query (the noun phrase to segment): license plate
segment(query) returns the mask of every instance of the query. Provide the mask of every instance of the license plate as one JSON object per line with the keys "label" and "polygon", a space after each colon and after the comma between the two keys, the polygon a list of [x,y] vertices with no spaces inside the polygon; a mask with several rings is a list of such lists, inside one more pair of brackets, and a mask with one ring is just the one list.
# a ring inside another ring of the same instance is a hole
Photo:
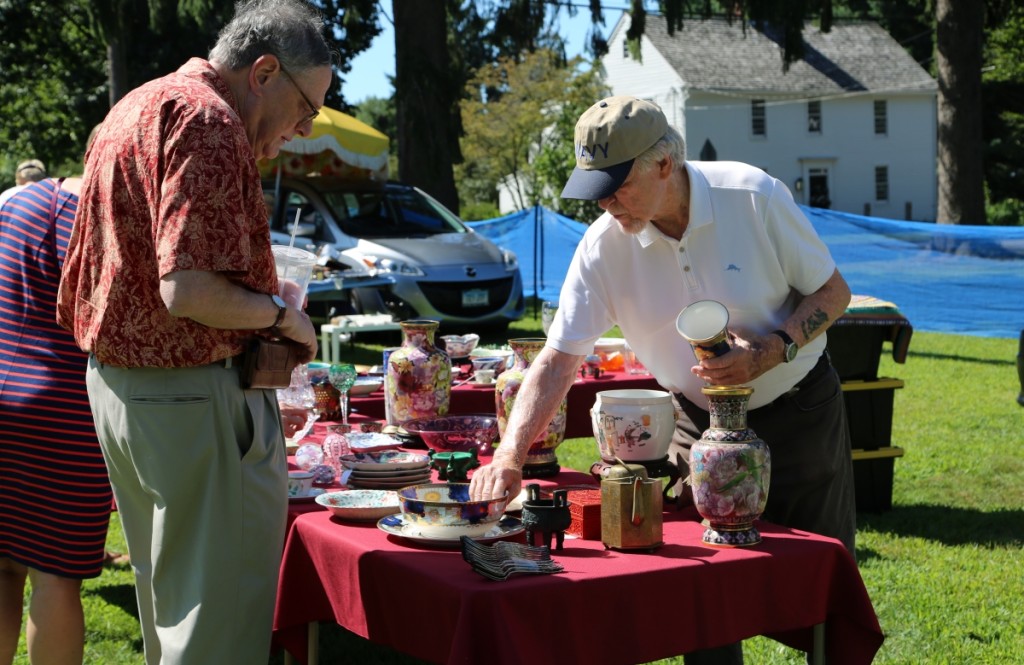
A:
{"label": "license plate", "polygon": [[489,292],[485,289],[474,289],[470,290],[462,291],[462,307],[481,307],[489,305]]}

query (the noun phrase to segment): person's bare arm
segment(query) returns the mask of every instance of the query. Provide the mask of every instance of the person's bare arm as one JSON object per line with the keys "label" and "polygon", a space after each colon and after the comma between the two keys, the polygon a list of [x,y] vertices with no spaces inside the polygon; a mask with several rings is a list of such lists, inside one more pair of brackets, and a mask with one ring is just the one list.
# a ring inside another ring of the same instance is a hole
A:
{"label": "person's bare arm", "polygon": [[568,392],[574,381],[577,369],[583,357],[564,353],[545,346],[532,363],[516,396],[515,407],[505,432],[490,464],[475,470],[470,485],[470,494],[476,500],[500,496],[507,490],[511,499],[519,494],[522,483],[522,469],[529,447],[547,426],[556,413],[562,400]]}
{"label": "person's bare arm", "polygon": [[[161,280],[160,293],[166,307],[173,316],[190,318],[209,327],[227,329],[262,329],[270,327],[277,317],[278,309],[268,295],[251,291],[232,282],[220,273],[205,271],[179,271],[167,275]],[[298,308],[288,307],[284,321],[279,327],[282,336],[292,340],[305,348],[307,353],[302,362],[308,362],[317,356],[317,339],[315,330],[307,315]]]}
{"label": "person's bare arm", "polygon": [[[752,335],[743,330],[730,331],[732,350],[722,356],[705,360],[690,370],[696,375],[713,384],[722,385],[741,384],[751,381],[782,362],[785,344],[779,336],[769,332],[762,335]],[[795,341],[798,347],[802,347],[820,335],[845,313],[851,297],[849,286],[837,269],[825,284],[816,291],[804,297],[792,315],[779,326]]]}

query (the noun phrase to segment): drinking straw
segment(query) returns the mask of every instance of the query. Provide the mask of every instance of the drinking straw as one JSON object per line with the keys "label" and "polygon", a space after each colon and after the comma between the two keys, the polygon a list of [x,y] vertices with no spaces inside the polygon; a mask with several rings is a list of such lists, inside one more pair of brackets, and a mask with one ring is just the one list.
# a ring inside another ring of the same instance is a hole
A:
{"label": "drinking straw", "polygon": [[289,248],[294,247],[295,242],[301,213],[301,208],[296,209],[296,213],[291,234]]}

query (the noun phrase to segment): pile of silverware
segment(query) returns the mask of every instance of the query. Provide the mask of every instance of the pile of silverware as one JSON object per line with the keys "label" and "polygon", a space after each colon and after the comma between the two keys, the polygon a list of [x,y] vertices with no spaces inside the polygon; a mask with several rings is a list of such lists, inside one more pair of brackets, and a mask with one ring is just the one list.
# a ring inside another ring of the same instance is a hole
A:
{"label": "pile of silverware", "polygon": [[543,546],[532,546],[506,541],[499,541],[491,545],[485,545],[467,536],[460,537],[463,557],[477,573],[489,579],[503,581],[516,574],[549,574],[563,571],[563,567],[551,559],[549,547]]}

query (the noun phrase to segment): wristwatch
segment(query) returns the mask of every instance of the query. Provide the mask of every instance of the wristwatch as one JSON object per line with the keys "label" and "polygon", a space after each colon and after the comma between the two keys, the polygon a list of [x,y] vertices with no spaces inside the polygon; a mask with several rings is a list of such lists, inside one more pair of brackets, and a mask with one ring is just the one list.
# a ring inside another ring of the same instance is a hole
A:
{"label": "wristwatch", "polygon": [[275,321],[268,329],[271,335],[278,338],[280,335],[279,327],[283,322],[285,318],[287,310],[287,304],[278,294],[272,294],[270,297],[275,305],[279,308]]}
{"label": "wristwatch", "polygon": [[791,337],[784,331],[779,329],[778,329],[770,333],[778,336],[783,340],[784,344],[783,360],[787,363],[791,362],[796,358],[799,348]]}

